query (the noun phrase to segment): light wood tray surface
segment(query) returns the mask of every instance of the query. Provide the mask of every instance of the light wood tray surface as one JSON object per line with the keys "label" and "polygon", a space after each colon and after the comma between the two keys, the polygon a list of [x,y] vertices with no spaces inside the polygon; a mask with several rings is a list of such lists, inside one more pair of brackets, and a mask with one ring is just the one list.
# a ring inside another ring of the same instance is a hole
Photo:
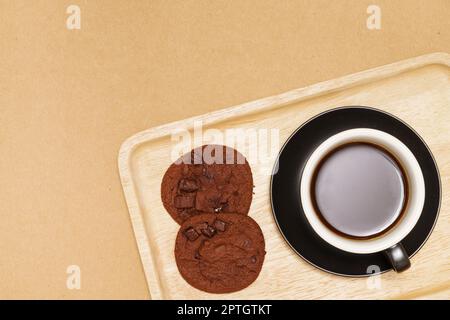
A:
{"label": "light wood tray surface", "polygon": [[[199,299],[205,298],[272,299],[351,298],[450,298],[450,133],[450,55],[442,53],[436,53],[403,61],[295,90],[274,96],[154,128],[138,133],[124,142],[119,153],[119,171],[150,293],[153,299]],[[297,256],[284,240],[277,227],[271,212],[270,199],[270,176],[262,173],[257,164],[252,164],[255,186],[255,193],[249,214],[259,223],[265,236],[267,253],[264,265],[259,277],[251,286],[239,292],[223,295],[210,294],[197,290],[186,283],[177,270],[173,252],[176,237],[179,227],[166,212],[160,199],[160,187],[162,176],[171,162],[171,151],[174,144],[171,140],[171,134],[182,126],[191,129],[195,120],[202,120],[204,130],[211,128],[222,130],[231,128],[254,129],[280,129],[280,147],[293,131],[305,121],[321,112],[337,106],[362,105],[378,108],[398,116],[414,128],[426,142],[433,153],[441,174],[442,199],[439,219],[431,236],[425,245],[412,259],[412,269],[400,274],[390,271],[380,276],[382,288],[370,289],[365,278],[347,278],[329,274],[315,268]]]}

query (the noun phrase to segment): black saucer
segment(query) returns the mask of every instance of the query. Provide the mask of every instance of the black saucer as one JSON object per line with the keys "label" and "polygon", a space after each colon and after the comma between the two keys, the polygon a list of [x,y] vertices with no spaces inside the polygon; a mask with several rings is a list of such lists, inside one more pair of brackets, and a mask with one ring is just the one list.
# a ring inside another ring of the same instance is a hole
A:
{"label": "black saucer", "polygon": [[437,167],[432,155],[425,143],[413,129],[397,118],[380,110],[366,107],[343,107],[324,112],[304,123],[291,135],[280,151],[275,167],[279,171],[272,175],[271,188],[271,198],[273,214],[279,228],[285,239],[296,253],[309,263],[324,271],[339,275],[358,277],[376,274],[373,270],[368,271],[368,266],[378,265],[381,274],[392,269],[383,253],[363,254],[354,254],[335,248],[320,238],[310,226],[304,213],[299,196],[301,177],[304,166],[310,155],[321,143],[329,137],[341,131],[360,127],[382,130],[398,138],[410,149],[415,156],[423,172],[425,183],[425,201],[422,215],[415,227],[401,242],[411,258],[423,245],[432,231],[438,216],[441,193],[440,180]]}

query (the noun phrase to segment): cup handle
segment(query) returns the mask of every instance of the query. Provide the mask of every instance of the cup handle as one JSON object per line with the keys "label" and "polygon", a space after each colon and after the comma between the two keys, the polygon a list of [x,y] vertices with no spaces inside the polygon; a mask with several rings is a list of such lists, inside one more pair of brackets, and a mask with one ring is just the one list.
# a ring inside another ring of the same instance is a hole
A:
{"label": "cup handle", "polygon": [[408,255],[406,251],[401,243],[399,243],[385,250],[384,253],[390,262],[393,268],[396,272],[401,272],[407,270],[411,265]]}

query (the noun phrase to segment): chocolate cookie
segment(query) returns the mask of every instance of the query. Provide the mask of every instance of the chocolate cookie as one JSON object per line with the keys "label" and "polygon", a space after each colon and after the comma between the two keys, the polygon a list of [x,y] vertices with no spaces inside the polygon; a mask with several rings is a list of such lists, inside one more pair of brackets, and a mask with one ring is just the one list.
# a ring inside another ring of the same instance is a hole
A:
{"label": "chocolate cookie", "polygon": [[161,196],[164,207],[179,225],[192,216],[205,213],[232,213],[247,214],[252,200],[253,188],[253,180],[250,167],[244,156],[232,148],[219,145],[206,145],[195,149],[181,157],[169,167],[164,176],[161,185]]}
{"label": "chocolate cookie", "polygon": [[229,214],[205,214],[193,216],[182,224],[178,233],[175,246],[175,256],[178,269],[185,280],[195,288],[212,293],[227,293],[240,290],[250,285],[258,276],[261,270],[265,254],[265,243],[261,229],[253,219],[244,215],[227,213]]}

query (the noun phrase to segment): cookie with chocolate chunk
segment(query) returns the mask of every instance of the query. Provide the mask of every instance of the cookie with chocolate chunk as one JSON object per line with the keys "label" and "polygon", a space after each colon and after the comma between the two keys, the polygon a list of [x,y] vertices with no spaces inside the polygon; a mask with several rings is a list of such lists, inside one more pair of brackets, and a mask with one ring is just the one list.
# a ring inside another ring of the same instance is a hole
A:
{"label": "cookie with chocolate chunk", "polygon": [[261,229],[253,219],[246,215],[227,213],[205,214],[193,216],[182,224],[178,233],[175,246],[175,257],[179,271],[184,279],[191,285],[197,289],[212,293],[228,293],[238,291],[245,288],[255,281],[261,270],[265,255],[265,242]]}
{"label": "cookie with chocolate chunk", "polygon": [[205,145],[195,149],[181,157],[168,168],[162,180],[161,187],[161,198],[165,208],[176,222],[180,224],[192,216],[207,213],[236,213],[246,215],[249,210],[253,193],[253,181],[251,169],[244,156],[232,148],[220,145]]}

